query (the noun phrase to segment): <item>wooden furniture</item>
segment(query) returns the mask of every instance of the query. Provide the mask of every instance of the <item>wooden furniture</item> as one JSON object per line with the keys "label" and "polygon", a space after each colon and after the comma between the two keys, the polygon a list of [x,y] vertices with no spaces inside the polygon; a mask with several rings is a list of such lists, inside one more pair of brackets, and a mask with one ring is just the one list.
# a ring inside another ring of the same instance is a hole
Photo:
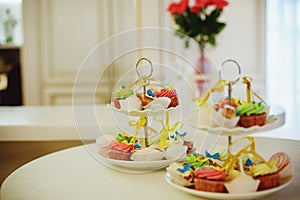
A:
{"label": "wooden furniture", "polygon": [[2,77],[0,81],[4,81],[7,83],[2,83],[8,85],[5,87],[1,88],[0,93],[0,105],[14,105],[14,106],[18,105],[22,105],[22,97],[21,74],[21,65],[20,56],[21,48],[20,46],[8,45],[0,45],[0,74]]}

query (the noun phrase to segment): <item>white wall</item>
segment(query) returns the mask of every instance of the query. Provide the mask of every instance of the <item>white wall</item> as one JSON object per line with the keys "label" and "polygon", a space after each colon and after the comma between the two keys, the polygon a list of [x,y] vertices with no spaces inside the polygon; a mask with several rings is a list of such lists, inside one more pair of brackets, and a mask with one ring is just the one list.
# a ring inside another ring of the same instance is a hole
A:
{"label": "white wall", "polygon": [[[145,0],[79,0],[75,1],[67,0],[24,0],[24,72],[25,80],[33,80],[24,84],[25,104],[70,104],[72,99],[72,92],[74,80],[80,65],[93,47],[101,42],[106,41],[109,37],[134,28],[155,27],[173,28],[173,23],[169,14],[166,10],[171,0],[155,0],[151,1]],[[229,58],[236,59],[243,68],[243,74],[252,75],[257,81],[256,86],[260,92],[264,92],[264,35],[264,1],[254,0],[229,0],[229,6],[225,8],[222,18],[228,25],[217,39],[218,44],[216,48],[209,48],[208,52],[213,62],[213,66],[219,67],[224,60]],[[128,53],[115,60],[112,60],[125,51],[123,50],[146,45],[153,45],[170,49],[191,60],[195,60],[198,56],[198,48],[184,49],[182,41],[174,36],[171,30],[161,33],[133,35],[132,39],[119,41],[110,46],[106,46],[105,56],[99,56],[105,60],[98,68],[107,66],[111,69],[107,71],[106,75],[96,87],[91,77],[97,75],[96,71],[88,71],[84,76],[85,83],[80,92],[83,103],[87,102],[85,95],[96,90],[96,103],[108,102],[114,82],[135,65],[138,58],[142,56],[151,57],[155,63],[165,64],[175,68],[185,76],[194,70],[184,68],[185,63],[164,52],[153,50],[144,50]]]}
{"label": "white wall", "polygon": [[265,18],[265,1],[257,0],[230,0],[229,5],[224,12],[223,19],[227,22],[227,26],[218,39],[218,46],[213,49],[209,49],[210,54],[218,68],[225,59],[235,59],[241,66],[243,75],[249,75],[254,78],[253,85],[259,93],[264,96],[265,90]]}

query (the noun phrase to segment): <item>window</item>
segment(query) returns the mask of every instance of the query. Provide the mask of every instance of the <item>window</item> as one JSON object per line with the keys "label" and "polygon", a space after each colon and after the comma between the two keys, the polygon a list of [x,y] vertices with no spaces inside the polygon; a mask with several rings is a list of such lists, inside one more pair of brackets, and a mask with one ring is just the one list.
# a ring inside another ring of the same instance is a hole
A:
{"label": "window", "polygon": [[267,95],[270,102],[280,105],[286,109],[286,126],[291,127],[295,127],[300,115],[300,0],[267,0],[266,9],[267,9],[266,16],[266,43],[267,51],[266,49],[267,74]]}

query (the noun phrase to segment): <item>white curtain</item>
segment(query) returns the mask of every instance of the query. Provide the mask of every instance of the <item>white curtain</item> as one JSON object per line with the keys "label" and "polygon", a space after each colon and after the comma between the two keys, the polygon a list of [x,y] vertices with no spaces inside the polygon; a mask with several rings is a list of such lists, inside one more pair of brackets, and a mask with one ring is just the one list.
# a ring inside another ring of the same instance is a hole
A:
{"label": "white curtain", "polygon": [[300,0],[267,0],[266,7],[267,10],[266,15],[266,24],[267,28],[266,39],[267,41],[266,45],[267,79],[267,95],[270,102],[276,104],[280,105],[286,109],[286,126],[294,129],[300,121]]}

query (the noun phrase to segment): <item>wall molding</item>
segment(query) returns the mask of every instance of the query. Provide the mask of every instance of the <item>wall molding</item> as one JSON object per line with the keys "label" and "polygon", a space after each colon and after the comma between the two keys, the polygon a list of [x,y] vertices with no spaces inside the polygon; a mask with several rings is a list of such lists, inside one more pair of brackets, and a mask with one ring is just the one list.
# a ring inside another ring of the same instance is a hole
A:
{"label": "wall molding", "polygon": [[42,77],[41,79],[40,56],[40,47],[39,16],[40,12],[39,7],[39,0],[27,0],[23,2],[23,24],[24,42],[22,50],[21,48],[22,58],[22,67],[21,65],[22,77],[23,101],[25,105],[40,105],[42,102],[42,89],[41,85]]}

